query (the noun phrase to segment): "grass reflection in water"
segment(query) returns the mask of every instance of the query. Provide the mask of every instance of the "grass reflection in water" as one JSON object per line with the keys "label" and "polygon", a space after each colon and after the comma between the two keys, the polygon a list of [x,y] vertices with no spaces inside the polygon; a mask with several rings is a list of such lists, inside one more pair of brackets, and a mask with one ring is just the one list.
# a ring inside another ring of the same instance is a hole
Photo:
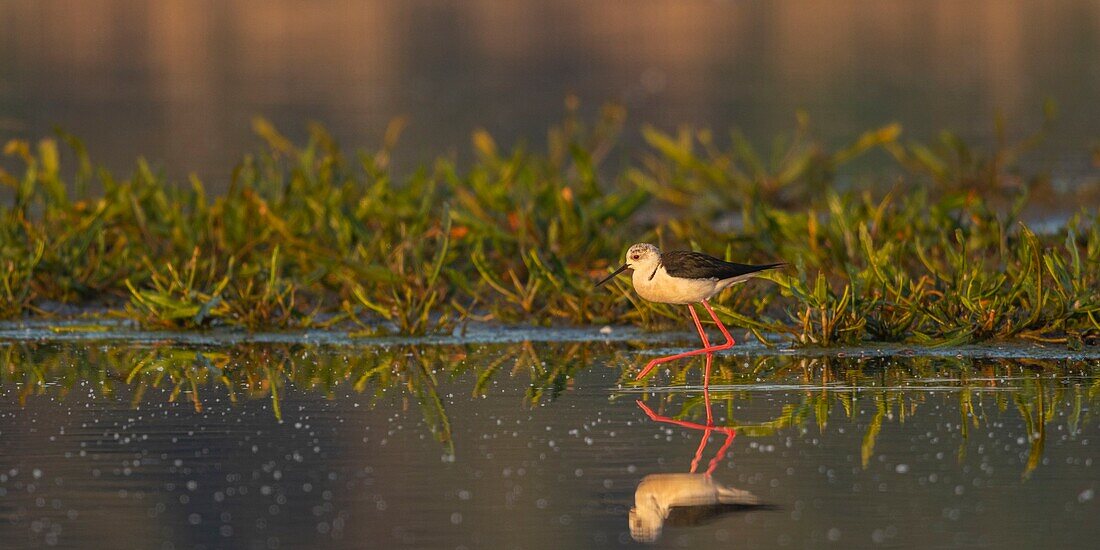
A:
{"label": "grass reflection in water", "polygon": [[[22,404],[41,395],[62,398],[77,388],[90,387],[97,398],[128,399],[135,408],[149,398],[188,403],[199,413],[214,401],[269,400],[272,414],[281,420],[284,395],[290,389],[324,395],[331,400],[350,392],[371,395],[371,406],[419,412],[425,425],[449,456],[457,452],[449,406],[458,396],[485,397],[498,381],[509,380],[527,387],[516,407],[554,406],[568,399],[583,371],[608,369],[608,380],[620,379],[609,398],[610,403],[639,401],[647,412],[680,422],[706,422],[708,397],[717,429],[733,429],[742,438],[765,437],[788,430],[825,432],[826,424],[848,422],[864,430],[860,454],[864,469],[874,457],[876,441],[891,423],[904,423],[921,414],[924,408],[957,401],[958,430],[962,437],[956,459],[964,460],[971,430],[991,428],[990,414],[1016,410],[1025,423],[1030,452],[1022,475],[1027,477],[1041,462],[1049,422],[1064,418],[1070,438],[1095,416],[1092,407],[1100,396],[1097,360],[986,359],[959,357],[803,357],[786,355],[717,357],[709,397],[685,382],[699,375],[691,366],[673,370],[670,387],[653,387],[630,384],[632,369],[612,370],[637,362],[633,352],[617,344],[523,342],[517,345],[394,345],[365,348],[347,348],[292,344],[240,344],[217,348],[185,346],[170,343],[120,346],[116,345],[20,342],[0,345],[0,384],[12,388]],[[781,396],[767,417],[746,417],[738,412],[738,403]],[[865,427],[857,419],[860,411],[871,411]]]}

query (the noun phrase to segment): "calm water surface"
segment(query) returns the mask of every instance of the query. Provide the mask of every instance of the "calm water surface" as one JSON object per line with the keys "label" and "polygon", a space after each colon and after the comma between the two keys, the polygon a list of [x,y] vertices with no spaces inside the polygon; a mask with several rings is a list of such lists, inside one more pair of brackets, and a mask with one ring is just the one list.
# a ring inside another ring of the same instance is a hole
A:
{"label": "calm water surface", "polygon": [[787,354],[734,353],[715,357],[715,386],[705,393],[697,386],[701,360],[637,387],[628,378],[655,345],[632,342],[321,346],[268,343],[211,347],[149,342],[22,342],[0,343],[0,540],[5,548],[46,546],[172,548],[412,547],[421,548],[598,548],[654,544],[659,547],[1087,547],[1100,536],[1097,511],[1100,382],[1097,359],[990,359],[944,356],[793,357]]}

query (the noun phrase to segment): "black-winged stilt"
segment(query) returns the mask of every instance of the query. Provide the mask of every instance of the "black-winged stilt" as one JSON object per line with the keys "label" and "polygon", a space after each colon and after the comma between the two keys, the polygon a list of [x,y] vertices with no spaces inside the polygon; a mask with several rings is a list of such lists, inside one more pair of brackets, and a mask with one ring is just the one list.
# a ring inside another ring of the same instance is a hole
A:
{"label": "black-winged stilt", "polygon": [[[644,299],[655,302],[687,305],[703,344],[703,348],[656,359],[650,361],[636,378],[643,379],[656,365],[683,358],[728,349],[735,344],[734,340],[709,304],[709,299],[730,286],[744,281],[766,270],[781,267],[785,263],[777,263],[762,265],[751,265],[728,262],[701,253],[690,251],[673,251],[662,253],[656,246],[645,243],[631,245],[627,252],[625,263],[610,275],[596,284],[597,288],[627,269],[633,269],[632,281],[635,291]],[[702,303],[725,338],[726,343],[712,346],[692,304]],[[708,360],[703,387],[709,386],[710,364]]]}

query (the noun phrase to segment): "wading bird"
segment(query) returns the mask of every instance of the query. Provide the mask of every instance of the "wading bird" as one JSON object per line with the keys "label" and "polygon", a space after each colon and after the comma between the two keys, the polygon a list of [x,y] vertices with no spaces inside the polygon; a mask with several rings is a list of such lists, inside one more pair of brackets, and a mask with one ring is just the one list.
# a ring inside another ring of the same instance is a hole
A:
{"label": "wading bird", "polygon": [[[690,251],[670,251],[663,254],[655,245],[644,243],[631,245],[627,252],[625,263],[606,278],[597,283],[597,288],[627,269],[633,269],[632,281],[635,291],[644,299],[655,302],[687,305],[703,344],[700,349],[651,360],[636,378],[642,379],[657,365],[683,358],[729,349],[735,344],[734,340],[709,304],[709,299],[730,286],[744,281],[766,270],[777,268],[786,265],[782,263],[751,265],[728,262],[701,253]],[[701,302],[726,340],[725,344],[711,345],[695,309],[692,305]],[[704,387],[709,385],[710,367],[709,362],[704,377]]]}

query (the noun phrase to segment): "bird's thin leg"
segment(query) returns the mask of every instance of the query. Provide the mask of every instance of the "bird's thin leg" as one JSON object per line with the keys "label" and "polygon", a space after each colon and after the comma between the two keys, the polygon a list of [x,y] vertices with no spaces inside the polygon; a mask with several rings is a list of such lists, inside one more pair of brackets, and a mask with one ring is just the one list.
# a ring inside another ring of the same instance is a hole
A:
{"label": "bird's thin leg", "polygon": [[711,346],[710,342],[693,305],[689,304],[686,306],[688,307],[696,327],[702,342],[704,348]]}
{"label": "bird's thin leg", "polygon": [[712,474],[716,469],[719,463],[725,455],[732,443],[737,432],[732,428],[723,428],[719,430],[726,433],[726,439],[724,443],[710,462],[707,470],[704,474],[708,475]]}
{"label": "bird's thin leg", "polygon": [[708,425],[712,425],[713,421],[710,408],[709,395],[707,391],[709,387],[709,381],[712,365],[713,353],[707,353],[705,359],[705,369],[703,387],[706,406]]}
{"label": "bird's thin leg", "polygon": [[692,305],[688,303],[688,307],[699,334],[704,344],[703,348],[693,351],[655,359],[649,362],[636,379],[640,379],[647,375],[653,368],[660,364],[685,357],[697,355],[705,353],[712,348],[710,344],[697,313]]}
{"label": "bird's thin leg", "polygon": [[712,309],[707,300],[703,300],[702,303],[704,307],[709,313],[724,337],[726,338],[726,343],[712,348],[715,350],[727,349],[735,345],[735,342],[728,330],[721,321],[713,309]]}
{"label": "bird's thin leg", "polygon": [[650,419],[659,422],[677,425],[689,429],[700,430],[704,432],[692,460],[690,472],[696,473],[711,435],[716,431],[724,433],[727,437],[715,455],[708,463],[708,467],[704,474],[709,476],[715,471],[718,465],[726,455],[736,435],[736,429],[732,427],[715,427],[710,409],[709,391],[704,390],[704,398],[707,410],[707,424],[705,425],[693,422],[678,420],[665,416],[656,413],[641,400],[635,400],[638,405]]}
{"label": "bird's thin leg", "polygon": [[[711,353],[717,351],[728,349],[734,346],[735,342],[733,338],[726,327],[722,324],[717,315],[706,300],[701,302],[707,310],[725,338],[726,338],[726,343],[717,345],[709,345],[700,349],[651,360],[636,377],[636,379],[642,379],[654,368],[658,365],[668,362],[698,355]],[[709,367],[705,376],[704,387],[709,383]],[[694,320],[698,321],[697,315],[692,307],[692,312]],[[701,323],[697,328],[701,331]]]}
{"label": "bird's thin leg", "polygon": [[703,391],[706,411],[707,425],[712,426],[714,425],[710,399],[708,388],[709,380],[709,372],[713,355],[711,354],[707,354],[707,365],[706,363],[707,373],[704,380],[704,386]]}
{"label": "bird's thin leg", "polygon": [[[651,360],[638,375],[636,379],[644,378],[650,371],[658,365],[684,358],[713,352],[715,348],[709,347],[659,358]],[[725,348],[717,348],[720,349],[727,349]]]}
{"label": "bird's thin leg", "polygon": [[702,457],[703,452],[713,429],[710,427],[705,428],[700,442],[693,459],[691,465],[690,473],[695,473]]}
{"label": "bird's thin leg", "polygon": [[691,465],[690,473],[695,473],[706,445],[713,430],[713,418],[711,408],[709,393],[706,386],[706,379],[709,378],[709,369],[713,355],[708,353],[706,356],[707,370],[707,378],[705,378],[703,394],[707,419],[707,424]]}

